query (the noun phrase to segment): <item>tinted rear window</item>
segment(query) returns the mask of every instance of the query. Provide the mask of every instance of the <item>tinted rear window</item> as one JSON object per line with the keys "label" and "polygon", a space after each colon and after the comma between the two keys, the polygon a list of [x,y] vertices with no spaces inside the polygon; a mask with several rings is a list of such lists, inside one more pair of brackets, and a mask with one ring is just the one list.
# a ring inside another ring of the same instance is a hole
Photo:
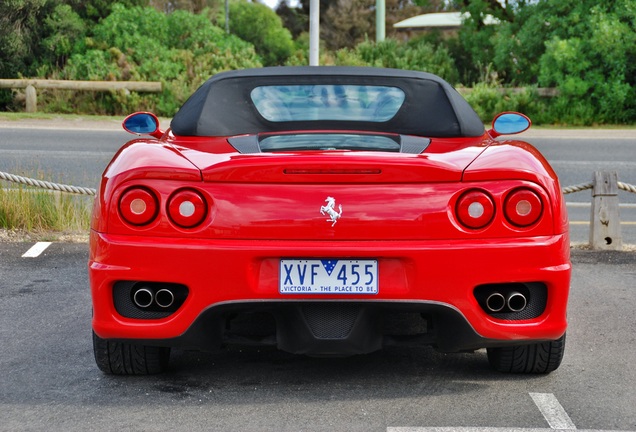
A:
{"label": "tinted rear window", "polygon": [[397,87],[361,85],[276,85],[255,87],[251,92],[251,98],[259,113],[267,120],[271,122],[310,121],[330,120],[347,121],[383,122],[391,120],[396,114],[405,100],[405,93]]}
{"label": "tinted rear window", "polygon": [[288,151],[311,150],[345,150],[399,152],[401,147],[399,142],[389,136],[358,134],[295,134],[293,135],[276,135],[267,137],[262,139],[259,144],[262,152]]}

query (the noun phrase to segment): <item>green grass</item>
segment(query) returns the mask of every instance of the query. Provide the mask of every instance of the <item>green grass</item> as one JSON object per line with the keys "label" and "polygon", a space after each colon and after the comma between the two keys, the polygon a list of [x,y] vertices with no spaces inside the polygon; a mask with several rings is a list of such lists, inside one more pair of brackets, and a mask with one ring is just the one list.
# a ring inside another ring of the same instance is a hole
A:
{"label": "green grass", "polygon": [[8,189],[0,188],[0,229],[46,235],[54,238],[57,233],[83,235],[88,233],[90,225],[90,216],[93,197],[76,195],[20,187]]}

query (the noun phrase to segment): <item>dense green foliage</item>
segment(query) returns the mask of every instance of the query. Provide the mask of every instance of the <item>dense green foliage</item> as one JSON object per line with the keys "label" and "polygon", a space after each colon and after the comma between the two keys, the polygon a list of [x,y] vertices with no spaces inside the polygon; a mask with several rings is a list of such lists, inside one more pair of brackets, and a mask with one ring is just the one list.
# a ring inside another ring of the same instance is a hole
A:
{"label": "dense green foliage", "polygon": [[516,14],[514,22],[503,23],[492,39],[494,54],[493,65],[503,79],[516,85],[535,84],[544,87],[557,87],[562,94],[548,108],[547,117],[562,123],[575,124],[608,123],[633,123],[636,118],[636,64],[633,60],[636,56],[636,0],[618,0],[603,2],[592,0],[573,0],[551,1],[544,0],[521,10]]}
{"label": "dense green foliage", "polygon": [[345,49],[338,51],[335,64],[342,65],[356,65],[425,71],[444,77],[449,82],[457,82],[458,77],[453,58],[443,46],[434,46],[424,41],[409,44],[399,43],[392,39],[388,39],[383,42],[375,43],[368,41],[364,41],[351,50]]}
{"label": "dense green foliage", "polygon": [[545,44],[546,52],[540,57],[539,84],[545,86],[556,86],[562,91],[562,97],[558,99],[556,109],[563,113],[563,121],[568,123],[597,121],[601,123],[610,122],[623,123],[633,121],[636,115],[636,24],[636,3],[628,0],[618,1],[595,5],[587,10],[579,9],[579,13],[585,15],[588,27],[579,34],[553,35]]}
{"label": "dense green foliage", "polygon": [[32,62],[30,58],[35,54],[34,49],[42,35],[38,22],[47,0],[15,0],[11,2],[0,2],[0,48],[0,78],[15,77],[22,73],[30,73],[29,69]]}
{"label": "dense green foliage", "polygon": [[[436,73],[456,85],[474,88],[468,99],[485,121],[501,110],[519,110],[530,114],[537,123],[583,124],[604,123],[628,124],[636,122],[636,0],[507,0],[387,0],[387,41],[375,44],[374,2],[370,0],[321,0],[321,64],[370,66],[420,70]],[[254,0],[230,0],[229,36],[225,31],[224,0],[7,0],[0,3],[0,78],[33,77],[76,80],[119,80],[162,81],[164,90],[161,94],[113,92],[103,93],[59,91],[38,91],[40,111],[106,114],[126,114],[135,110],[150,110],[169,117],[204,80],[223,70],[276,65],[307,65],[309,0],[302,0],[296,9],[283,2],[275,12]],[[406,39],[390,25],[394,22],[419,13],[458,10],[469,13],[459,32],[424,32]],[[0,91],[0,110],[19,110],[23,102],[10,91]],[[557,87],[561,95],[555,98],[538,98],[536,87]],[[497,25],[485,25],[488,15],[500,20]],[[500,87],[523,87],[523,91],[498,91]]]}
{"label": "dense green foliage", "polygon": [[271,9],[263,4],[249,2],[245,0],[239,0],[230,4],[229,16],[232,33],[254,45],[255,50],[261,57],[265,66],[273,66],[283,64],[292,54],[294,45],[290,31],[283,27],[281,18]]}
{"label": "dense green foliage", "polygon": [[[204,15],[197,15],[179,10],[167,15],[152,8],[127,8],[115,4],[110,15],[99,22],[91,31],[91,36],[77,43],[74,53],[58,74],[59,78],[71,80],[111,80],[162,81],[164,89],[163,94],[157,95],[117,92],[92,95],[76,93],[72,100],[65,98],[63,92],[58,92],[48,105],[59,111],[93,110],[98,114],[119,114],[141,109],[154,111],[161,115],[172,115],[194,90],[212,75],[224,70],[261,66],[261,62],[252,45],[232,35],[227,35]],[[93,108],[96,96],[100,102]]]}

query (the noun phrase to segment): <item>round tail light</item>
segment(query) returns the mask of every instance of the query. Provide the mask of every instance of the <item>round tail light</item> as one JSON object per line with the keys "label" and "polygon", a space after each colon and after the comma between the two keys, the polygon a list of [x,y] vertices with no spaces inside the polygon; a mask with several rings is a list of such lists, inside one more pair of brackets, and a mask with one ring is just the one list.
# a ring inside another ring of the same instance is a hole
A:
{"label": "round tail light", "polygon": [[122,217],[125,221],[133,225],[141,226],[149,223],[156,218],[158,210],[158,202],[156,196],[150,191],[144,188],[135,187],[128,190],[122,195],[119,201],[119,210]]}
{"label": "round tail light", "polygon": [[489,224],[494,215],[495,207],[494,203],[491,197],[483,191],[477,190],[473,190],[463,194],[459,199],[456,206],[456,211],[457,217],[460,223],[465,226],[472,229],[477,229],[482,228]]}
{"label": "round tail light", "polygon": [[521,227],[527,227],[537,222],[542,214],[543,206],[540,198],[534,191],[527,189],[517,189],[508,195],[504,203],[504,213],[507,220],[514,225]]}
{"label": "round tail light", "polygon": [[168,214],[173,223],[184,228],[192,228],[200,224],[205,218],[207,214],[207,205],[206,201],[202,195],[196,191],[187,189],[178,191],[171,196],[168,203]]}

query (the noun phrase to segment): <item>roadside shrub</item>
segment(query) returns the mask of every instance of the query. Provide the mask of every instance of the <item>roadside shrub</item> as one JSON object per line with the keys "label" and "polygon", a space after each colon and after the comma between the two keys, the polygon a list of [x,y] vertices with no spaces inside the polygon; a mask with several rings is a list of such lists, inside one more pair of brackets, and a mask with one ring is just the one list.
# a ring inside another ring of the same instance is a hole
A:
{"label": "roadside shrub", "polygon": [[532,87],[522,88],[518,92],[511,89],[503,89],[500,87],[494,87],[486,83],[478,83],[473,86],[470,94],[465,95],[466,99],[482,120],[486,123],[492,121],[495,115],[507,111],[514,111],[523,113],[529,116],[535,124],[545,123],[546,119],[545,116],[541,115],[541,107],[544,107],[544,100],[539,98],[536,89]]}
{"label": "roadside shrub", "polygon": [[546,50],[540,61],[539,83],[543,86],[555,86],[559,88],[560,95],[551,107],[550,114],[562,123],[587,125],[602,123],[630,123],[636,120],[636,67],[633,61],[636,56],[636,23],[620,12],[607,12],[600,5],[590,11],[588,16],[591,26],[586,30],[592,34],[585,37],[553,38],[546,43]]}
{"label": "roadside shrub", "polygon": [[538,2],[528,2],[515,16],[514,21],[502,23],[493,40],[495,51],[493,63],[503,81],[517,85],[538,85],[542,87],[557,87],[561,94],[549,102],[543,116],[558,124],[587,125],[609,123],[633,123],[636,119],[636,64],[633,60],[636,56],[636,0],[619,0],[608,2],[599,2],[595,0],[545,0]]}
{"label": "roadside shrub", "polygon": [[490,122],[497,114],[507,111],[514,111],[523,113],[530,117],[534,124],[544,123],[546,119],[544,112],[547,99],[539,98],[536,87],[524,87],[517,89],[509,88],[505,89],[490,65],[485,69],[479,82],[472,85],[472,91],[464,97],[484,122]]}
{"label": "roadside shrub", "polygon": [[408,44],[399,42],[393,39],[388,39],[377,44],[368,40],[359,44],[353,49],[342,49],[337,52],[335,62],[339,65],[364,65],[369,66],[421,71],[429,72],[438,75],[452,83],[457,83],[458,77],[454,62],[447,50],[442,47],[436,47],[423,40],[415,44]]}
{"label": "roadside shrub", "polygon": [[[305,66],[309,64],[309,33],[303,31],[294,41],[294,48],[292,54],[287,59],[284,64],[286,66]],[[321,48],[320,53],[324,55],[324,52]],[[325,62],[321,61],[321,64],[325,65]]]}
{"label": "roadside shrub", "polygon": [[168,15],[159,12],[153,8],[132,7],[127,9],[120,5],[114,5],[111,14],[93,28],[90,37],[77,42],[75,52],[58,75],[60,79],[83,80],[161,81],[164,85],[162,94],[130,93],[123,91],[98,93],[82,92],[66,92],[66,103],[61,93],[56,93],[54,98],[43,95],[42,102],[43,110],[58,110],[66,105],[73,107],[74,112],[84,112],[98,114],[123,115],[136,110],[150,110],[164,116],[172,116],[185,100],[209,77],[221,71],[261,66],[260,60],[251,44],[226,33],[211,23],[205,15],[197,15],[180,10]]}

